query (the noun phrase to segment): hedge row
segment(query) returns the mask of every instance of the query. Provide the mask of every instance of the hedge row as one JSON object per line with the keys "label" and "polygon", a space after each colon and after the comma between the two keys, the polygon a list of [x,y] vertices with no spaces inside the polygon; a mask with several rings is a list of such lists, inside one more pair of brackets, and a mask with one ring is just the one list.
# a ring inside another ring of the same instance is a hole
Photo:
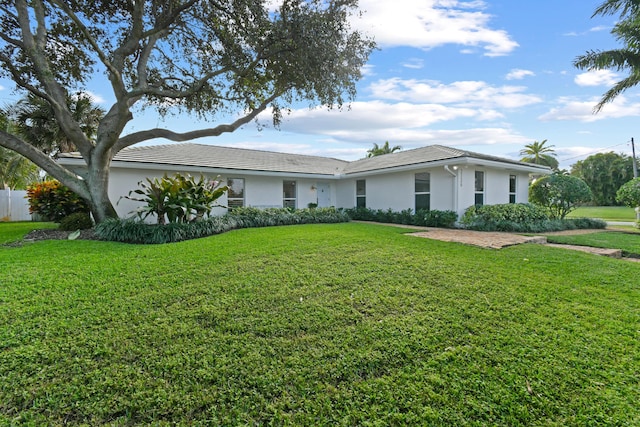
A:
{"label": "hedge row", "polygon": [[606,222],[601,220],[588,218],[564,219],[551,219],[543,208],[532,204],[501,204],[497,205],[473,206],[466,210],[460,221],[461,225],[468,229],[482,231],[495,231],[529,233],[536,233],[580,229],[602,229],[606,227]]}
{"label": "hedge row", "polygon": [[187,223],[171,223],[163,225],[150,224],[130,219],[114,219],[106,220],[96,226],[95,231],[97,236],[103,240],[140,244],[158,244],[182,241],[209,236],[226,232],[231,230],[245,228],[316,223],[336,223],[349,221],[349,217],[344,213],[332,208],[306,209],[297,210],[283,209],[268,209],[264,210],[253,208],[236,208],[229,214],[219,217],[212,217],[205,220]]}
{"label": "hedge row", "polygon": [[414,214],[412,208],[400,211],[386,210],[380,209],[376,210],[361,207],[357,208],[347,209],[344,210],[352,220],[371,221],[386,223],[403,224],[410,225],[449,228],[453,228],[457,220],[457,214],[453,211],[427,210],[419,210]]}

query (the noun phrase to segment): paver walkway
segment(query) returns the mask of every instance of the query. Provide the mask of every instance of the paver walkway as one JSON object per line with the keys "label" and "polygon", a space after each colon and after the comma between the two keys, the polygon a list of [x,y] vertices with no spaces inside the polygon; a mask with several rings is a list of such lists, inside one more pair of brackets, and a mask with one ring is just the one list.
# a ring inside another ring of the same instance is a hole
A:
{"label": "paver walkway", "polygon": [[[526,243],[544,244],[553,247],[580,251],[605,256],[616,258],[622,258],[622,251],[618,249],[606,249],[583,246],[556,244],[549,244],[545,235],[527,236],[504,232],[487,232],[458,229],[446,229],[395,224],[379,223],[382,225],[394,226],[416,231],[407,235],[423,238],[460,243],[495,249]],[[545,233],[549,235],[566,234],[587,234],[602,231],[604,230],[569,230],[561,232]],[[628,258],[629,260],[636,261],[636,259]]]}

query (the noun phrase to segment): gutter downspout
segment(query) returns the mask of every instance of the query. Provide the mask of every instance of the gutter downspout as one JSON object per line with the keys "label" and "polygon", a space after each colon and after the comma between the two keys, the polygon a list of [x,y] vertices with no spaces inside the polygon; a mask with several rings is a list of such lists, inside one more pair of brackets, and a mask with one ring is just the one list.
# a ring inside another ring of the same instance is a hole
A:
{"label": "gutter downspout", "polygon": [[459,203],[458,202],[458,182],[459,178],[457,174],[449,168],[449,165],[444,165],[444,169],[454,177],[453,182],[453,188],[454,206],[454,210],[459,216],[458,207]]}

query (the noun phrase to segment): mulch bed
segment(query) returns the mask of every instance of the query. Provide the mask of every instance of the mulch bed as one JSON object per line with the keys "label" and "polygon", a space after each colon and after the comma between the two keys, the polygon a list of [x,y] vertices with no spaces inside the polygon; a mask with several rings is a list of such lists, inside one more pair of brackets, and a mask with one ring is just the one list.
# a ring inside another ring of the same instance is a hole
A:
{"label": "mulch bed", "polygon": [[[21,240],[3,245],[4,246],[15,247],[19,247],[28,242],[47,240],[68,240],[69,235],[74,232],[55,229],[38,229],[30,232]],[[92,228],[87,230],[82,230],[76,240],[100,240]]]}

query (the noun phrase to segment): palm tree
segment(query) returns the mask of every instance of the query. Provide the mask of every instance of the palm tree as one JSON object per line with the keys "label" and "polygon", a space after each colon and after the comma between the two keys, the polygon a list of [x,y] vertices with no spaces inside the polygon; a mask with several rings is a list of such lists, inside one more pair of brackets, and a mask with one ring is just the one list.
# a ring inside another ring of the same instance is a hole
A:
{"label": "palm tree", "polygon": [[402,147],[398,146],[390,147],[389,143],[387,140],[381,148],[377,143],[374,143],[372,148],[367,151],[367,156],[368,158],[381,155],[393,153],[402,149]]}
{"label": "palm tree", "polygon": [[[0,189],[25,189],[27,185],[31,184],[39,179],[39,168],[29,160],[13,151],[0,147]],[[0,128],[11,132],[14,128],[13,124],[0,109]]]}
{"label": "palm tree", "polygon": [[39,180],[39,168],[29,160],[13,151],[0,147],[0,190],[5,188],[16,189],[26,189],[27,186]]}
{"label": "palm tree", "polygon": [[595,70],[603,70],[614,69],[618,71],[629,70],[629,75],[615,84],[611,89],[606,92],[593,111],[599,112],[605,104],[612,101],[620,94],[626,90],[640,83],[640,6],[637,0],[607,0],[596,9],[592,17],[620,14],[620,18],[611,31],[615,38],[623,43],[624,48],[603,51],[599,50],[590,50],[584,55],[577,57],[574,62],[574,66],[580,69]]}
{"label": "palm tree", "polygon": [[554,170],[557,170],[559,163],[554,152],[553,145],[544,146],[548,141],[546,139],[540,142],[535,141],[531,144],[525,145],[525,148],[520,151],[520,155],[525,156],[520,160],[524,162],[547,166]]}
{"label": "palm tree", "polygon": [[[57,122],[52,109],[49,103],[33,95],[29,95],[8,108],[6,113],[15,125],[15,133],[31,144],[48,154],[54,156],[58,153],[75,151],[76,147],[64,133]],[[86,94],[80,93],[73,96],[69,96],[67,101],[75,121],[80,124],[81,130],[91,139],[95,136],[99,122],[105,113],[103,109],[94,105],[91,100]]]}

